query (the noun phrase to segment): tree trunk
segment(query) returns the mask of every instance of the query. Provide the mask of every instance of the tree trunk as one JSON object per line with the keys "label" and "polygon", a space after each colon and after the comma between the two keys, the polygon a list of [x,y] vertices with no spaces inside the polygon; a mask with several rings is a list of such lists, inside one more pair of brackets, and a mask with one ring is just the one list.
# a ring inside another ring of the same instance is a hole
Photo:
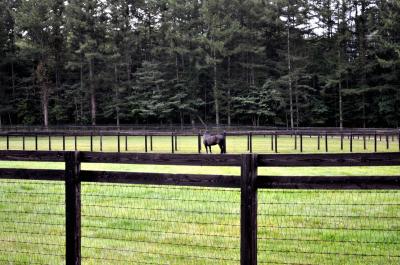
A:
{"label": "tree trunk", "polygon": [[343,127],[343,116],[342,99],[342,86],[341,79],[339,76],[339,87],[338,91],[339,95],[339,118],[340,128],[342,131]]}
{"label": "tree trunk", "polygon": [[218,127],[220,123],[219,116],[219,100],[217,84],[217,68],[216,55],[215,48],[213,48],[213,63],[214,81],[213,92],[214,96],[215,110],[216,124]]}
{"label": "tree trunk", "polygon": [[92,125],[96,125],[96,101],[95,92],[94,79],[93,70],[92,59],[89,59],[89,76],[90,90],[90,94],[91,112],[91,123]]}
{"label": "tree trunk", "polygon": [[183,130],[184,120],[183,112],[181,110],[180,113],[180,120],[181,130]]}
{"label": "tree trunk", "polygon": [[288,66],[288,76],[289,94],[289,98],[290,116],[290,124],[292,130],[294,127],[293,99],[292,83],[291,72],[291,68],[290,49],[290,31],[289,16],[288,19],[287,38],[287,48]]}
{"label": "tree trunk", "polygon": [[12,58],[11,65],[11,71],[12,87],[12,95],[15,96],[15,78],[14,63],[14,58]]}
{"label": "tree trunk", "polygon": [[117,64],[114,64],[114,68],[115,82],[115,104],[116,120],[116,124],[119,128],[120,123],[119,106],[119,86],[118,71]]}
{"label": "tree trunk", "polygon": [[42,88],[42,97],[41,99],[42,103],[42,107],[43,117],[44,127],[48,128],[48,102],[49,98],[48,94],[48,90],[46,86],[46,85],[44,85],[45,87]]}
{"label": "tree trunk", "polygon": [[228,97],[227,102],[228,100],[227,112],[228,126],[232,125],[231,124],[231,85],[231,61],[229,56],[228,59]]}

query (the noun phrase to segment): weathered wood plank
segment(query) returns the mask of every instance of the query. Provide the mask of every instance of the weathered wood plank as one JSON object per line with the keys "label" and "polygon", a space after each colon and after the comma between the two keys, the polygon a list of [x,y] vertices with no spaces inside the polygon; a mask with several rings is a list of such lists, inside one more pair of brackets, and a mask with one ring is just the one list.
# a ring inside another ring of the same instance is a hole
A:
{"label": "weathered wood plank", "polygon": [[290,167],[324,166],[389,166],[400,165],[400,153],[355,153],[351,154],[284,154],[276,155],[274,154],[258,155],[258,166],[270,166],[281,167],[285,166]]}
{"label": "weathered wood plank", "polygon": [[298,189],[400,189],[400,176],[344,176],[326,177],[304,176],[258,176],[257,181],[257,188]]}
{"label": "weathered wood plank", "polygon": [[65,232],[66,236],[66,265],[81,265],[81,196],[80,155],[78,151],[74,152],[65,152],[65,162],[66,166],[65,171],[65,200],[66,228]]}
{"label": "weathered wood plank", "polygon": [[31,180],[52,180],[57,181],[64,180],[64,170],[55,170],[33,169],[17,169],[1,168],[0,171],[0,179],[8,179]]}
{"label": "weathered wood plank", "polygon": [[160,154],[138,153],[111,153],[89,152],[81,152],[82,162],[101,163],[126,163],[139,164],[178,165],[187,165],[210,166],[240,166],[240,162],[241,160],[240,155],[225,155],[217,154],[213,155],[209,154]]}
{"label": "weathered wood plank", "polygon": [[7,161],[42,161],[55,162],[64,161],[64,152],[60,151],[0,151],[0,160]]}
{"label": "weathered wood plank", "polygon": [[190,174],[175,174],[153,173],[129,172],[89,171],[81,171],[82,181],[87,182],[99,182],[114,183],[137,184],[169,185],[188,186],[216,187],[239,188],[240,186],[240,176],[212,175]]}
{"label": "weathered wood plank", "polygon": [[240,246],[241,250],[241,265],[257,265],[257,185],[256,187],[257,179],[257,155],[245,154],[247,155],[242,155],[241,178],[241,242]]}

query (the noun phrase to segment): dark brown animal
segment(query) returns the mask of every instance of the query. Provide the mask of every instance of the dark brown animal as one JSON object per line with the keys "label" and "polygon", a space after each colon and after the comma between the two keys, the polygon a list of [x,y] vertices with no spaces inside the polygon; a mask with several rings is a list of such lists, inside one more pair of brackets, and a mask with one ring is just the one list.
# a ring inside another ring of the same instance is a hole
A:
{"label": "dark brown animal", "polygon": [[226,153],[226,145],[225,134],[220,134],[212,135],[207,131],[206,131],[203,136],[203,143],[205,147],[207,154],[208,152],[208,147],[211,154],[212,153],[211,146],[215,145],[219,145],[221,151],[221,155],[222,153]]}

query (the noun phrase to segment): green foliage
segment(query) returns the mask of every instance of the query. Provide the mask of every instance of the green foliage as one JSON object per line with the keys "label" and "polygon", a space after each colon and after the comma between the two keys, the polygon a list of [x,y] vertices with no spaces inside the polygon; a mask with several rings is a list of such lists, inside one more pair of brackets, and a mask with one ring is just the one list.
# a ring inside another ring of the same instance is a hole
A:
{"label": "green foliage", "polygon": [[47,109],[50,123],[124,123],[185,123],[197,121],[197,116],[208,122],[253,124],[258,125],[288,125],[292,114],[295,126],[339,126],[342,120],[343,126],[399,126],[400,107],[400,5],[398,1],[300,0],[257,1],[221,0],[194,1],[172,0],[134,0],[37,1],[0,0],[0,118],[2,122],[36,124],[45,122]]}

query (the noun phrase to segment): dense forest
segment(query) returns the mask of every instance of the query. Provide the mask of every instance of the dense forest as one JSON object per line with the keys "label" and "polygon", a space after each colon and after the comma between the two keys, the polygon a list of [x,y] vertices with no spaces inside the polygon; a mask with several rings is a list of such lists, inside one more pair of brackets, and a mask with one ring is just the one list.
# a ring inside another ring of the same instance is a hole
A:
{"label": "dense forest", "polygon": [[44,125],[67,124],[144,124],[197,123],[269,125],[278,126],[399,127],[400,117],[400,0],[133,0],[0,0],[0,124],[40,124]]}

